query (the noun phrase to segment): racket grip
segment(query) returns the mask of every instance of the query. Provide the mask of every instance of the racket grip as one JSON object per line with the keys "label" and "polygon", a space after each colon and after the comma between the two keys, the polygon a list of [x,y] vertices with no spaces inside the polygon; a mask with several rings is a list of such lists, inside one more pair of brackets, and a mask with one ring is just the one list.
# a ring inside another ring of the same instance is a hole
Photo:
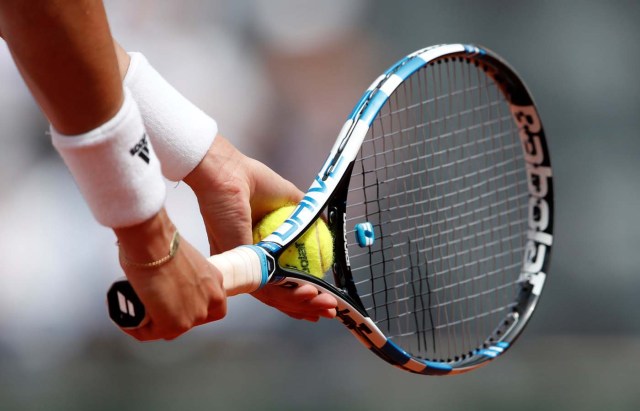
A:
{"label": "racket grip", "polygon": [[[226,292],[227,296],[231,296],[255,291],[264,286],[267,282],[275,266],[275,260],[263,248],[256,246],[241,246],[220,254],[209,257],[208,261],[221,272],[223,279],[223,287]],[[107,293],[107,303],[110,318],[121,328],[137,328],[145,325],[148,321],[144,305],[127,279],[122,279],[114,282]]]}
{"label": "racket grip", "polygon": [[223,288],[225,289],[227,296],[232,296],[245,293],[250,293],[257,290],[265,285],[273,268],[269,262],[270,256],[262,248],[255,246],[241,246],[220,254],[209,257],[208,261],[222,273],[223,281]]}

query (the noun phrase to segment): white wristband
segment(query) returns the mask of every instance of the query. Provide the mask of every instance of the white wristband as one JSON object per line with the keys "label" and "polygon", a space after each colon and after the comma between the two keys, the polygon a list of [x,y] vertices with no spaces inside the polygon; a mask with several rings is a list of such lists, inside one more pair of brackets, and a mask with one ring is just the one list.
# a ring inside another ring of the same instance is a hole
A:
{"label": "white wristband", "polygon": [[95,217],[103,225],[114,228],[130,226],[140,223],[154,216],[163,206],[166,193],[166,185],[161,173],[160,164],[146,135],[138,107],[129,93],[125,91],[124,103],[119,111],[113,118],[97,128],[81,135],[67,136],[60,134],[51,126],[51,133],[53,144],[64,160]]}
{"label": "white wristband", "polygon": [[202,160],[213,142],[218,130],[217,123],[210,117],[187,99],[168,83],[149,63],[141,53],[130,52],[131,60],[124,81],[124,86],[130,90],[140,109],[147,130],[162,164],[162,173],[170,180],[179,181],[188,175]]}

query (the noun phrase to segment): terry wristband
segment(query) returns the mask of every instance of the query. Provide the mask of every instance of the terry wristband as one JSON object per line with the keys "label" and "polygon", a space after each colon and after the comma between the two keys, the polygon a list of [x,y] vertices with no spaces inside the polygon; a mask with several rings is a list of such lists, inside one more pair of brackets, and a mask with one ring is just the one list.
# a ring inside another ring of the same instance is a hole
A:
{"label": "terry wristband", "polygon": [[66,136],[59,133],[51,126],[51,133],[53,144],[62,157],[74,178],[81,192],[98,222],[112,228],[126,227],[140,223],[154,216],[163,207],[166,191],[166,185],[161,173],[160,163],[154,152],[146,133],[137,105],[129,93],[125,91],[124,103],[116,115],[101,126],[84,134],[73,136]]}
{"label": "terry wristband", "polygon": [[218,131],[217,122],[210,117],[187,99],[168,83],[149,63],[141,53],[129,52],[131,59],[124,81],[124,86],[130,90],[140,109],[146,129],[153,143],[162,164],[162,173],[170,180],[179,181],[188,175],[201,161],[209,149]]}

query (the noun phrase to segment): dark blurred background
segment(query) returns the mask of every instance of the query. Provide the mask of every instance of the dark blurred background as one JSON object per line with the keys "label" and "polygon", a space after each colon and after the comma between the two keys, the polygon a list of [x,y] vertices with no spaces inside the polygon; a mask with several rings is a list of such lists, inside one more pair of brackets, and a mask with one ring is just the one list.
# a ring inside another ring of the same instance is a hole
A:
{"label": "dark blurred background", "polygon": [[[640,67],[640,3],[633,1],[385,1],[185,0],[181,1],[109,0],[105,1],[115,35],[128,50],[144,52],[153,65],[184,94],[218,120],[221,132],[248,154],[263,161],[305,189],[323,159],[352,106],[374,78],[402,56],[426,45],[451,42],[479,43],[499,53],[521,74],[536,99],[547,133],[554,168],[556,209],[553,261],[542,302],[524,336],[505,357],[471,374],[445,378],[414,376],[395,369],[362,348],[337,321],[295,322],[245,296],[232,299],[226,320],[197,329],[175,341],[140,344],[120,333],[107,318],[103,296],[111,281],[120,275],[112,233],[94,222],[63,165],[48,143],[47,125],[19,78],[4,44],[0,44],[0,366],[0,410],[364,410],[640,410],[640,312],[637,295],[640,290],[640,166],[640,85],[637,74]],[[208,248],[194,197],[184,185],[170,185],[168,208],[182,233],[205,253]]]}

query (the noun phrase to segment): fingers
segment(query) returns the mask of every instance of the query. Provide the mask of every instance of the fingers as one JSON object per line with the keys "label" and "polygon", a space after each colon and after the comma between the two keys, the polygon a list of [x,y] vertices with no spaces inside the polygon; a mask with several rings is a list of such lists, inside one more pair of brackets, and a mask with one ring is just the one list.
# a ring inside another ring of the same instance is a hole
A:
{"label": "fingers", "polygon": [[312,314],[301,314],[298,312],[292,312],[282,311],[287,315],[292,318],[299,320],[304,320],[312,322],[318,322],[322,318],[332,319],[336,317],[336,308],[330,309],[317,311]]}
{"label": "fingers", "polygon": [[318,322],[322,318],[333,319],[336,315],[336,309],[331,309],[329,310],[325,310],[318,313],[318,315],[305,315],[294,313],[285,313],[290,317],[294,319],[300,320],[304,320],[312,322]]}
{"label": "fingers", "polygon": [[124,264],[123,267],[131,284],[145,307],[147,322],[144,326],[134,329],[123,329],[124,332],[141,341],[160,340],[158,339],[170,340],[174,339],[196,326],[221,319],[226,315],[226,294],[223,287],[222,276],[199,252],[183,239],[174,257],[167,262],[154,267],[139,268]]}
{"label": "fingers", "polygon": [[193,327],[222,319],[225,315],[218,310],[215,310],[214,312],[203,319],[196,319],[192,322],[181,325],[173,325],[169,327],[163,326],[162,323],[151,320],[145,325],[141,327],[133,329],[122,329],[122,331],[139,341],[145,342],[150,341],[163,340],[170,341],[175,339],[192,329]]}
{"label": "fingers", "polygon": [[273,307],[281,311],[292,318],[316,322],[322,317],[331,319],[336,316],[336,312],[337,300],[332,296],[326,293],[321,293],[314,287],[310,285],[305,285],[295,288],[286,288],[274,285],[268,286],[252,294],[264,303]]}
{"label": "fingers", "polygon": [[260,290],[252,294],[255,296],[259,296],[261,300],[265,300],[271,303],[275,302],[279,302],[279,308],[285,308],[293,311],[295,307],[305,304],[309,307],[316,309],[324,309],[335,308],[337,304],[335,297],[325,293],[321,293],[314,287],[310,285],[303,285],[296,288],[282,287],[275,285],[269,285]]}
{"label": "fingers", "polygon": [[[257,298],[263,302],[276,308],[293,319],[317,322],[322,318],[334,319],[336,315],[337,300],[327,293],[321,293],[314,287],[310,285],[304,285],[293,289],[271,285],[253,294]],[[145,326],[134,329],[122,329],[125,333],[140,341],[150,341],[162,339],[167,340],[173,340],[188,331],[195,326],[218,320],[224,317],[226,313],[226,305],[220,305],[215,299],[210,303],[206,317],[200,318],[196,317],[185,322],[178,319],[169,320],[165,318],[155,319],[153,316]],[[181,315],[187,311],[180,311]]]}
{"label": "fingers", "polygon": [[219,300],[211,299],[206,315],[185,316],[183,311],[180,317],[169,318],[163,315],[156,319],[150,318],[145,325],[134,329],[130,329],[122,328],[122,331],[139,341],[144,341],[165,340],[169,341],[175,339],[197,326],[222,319],[226,314],[226,304],[220,304]]}

